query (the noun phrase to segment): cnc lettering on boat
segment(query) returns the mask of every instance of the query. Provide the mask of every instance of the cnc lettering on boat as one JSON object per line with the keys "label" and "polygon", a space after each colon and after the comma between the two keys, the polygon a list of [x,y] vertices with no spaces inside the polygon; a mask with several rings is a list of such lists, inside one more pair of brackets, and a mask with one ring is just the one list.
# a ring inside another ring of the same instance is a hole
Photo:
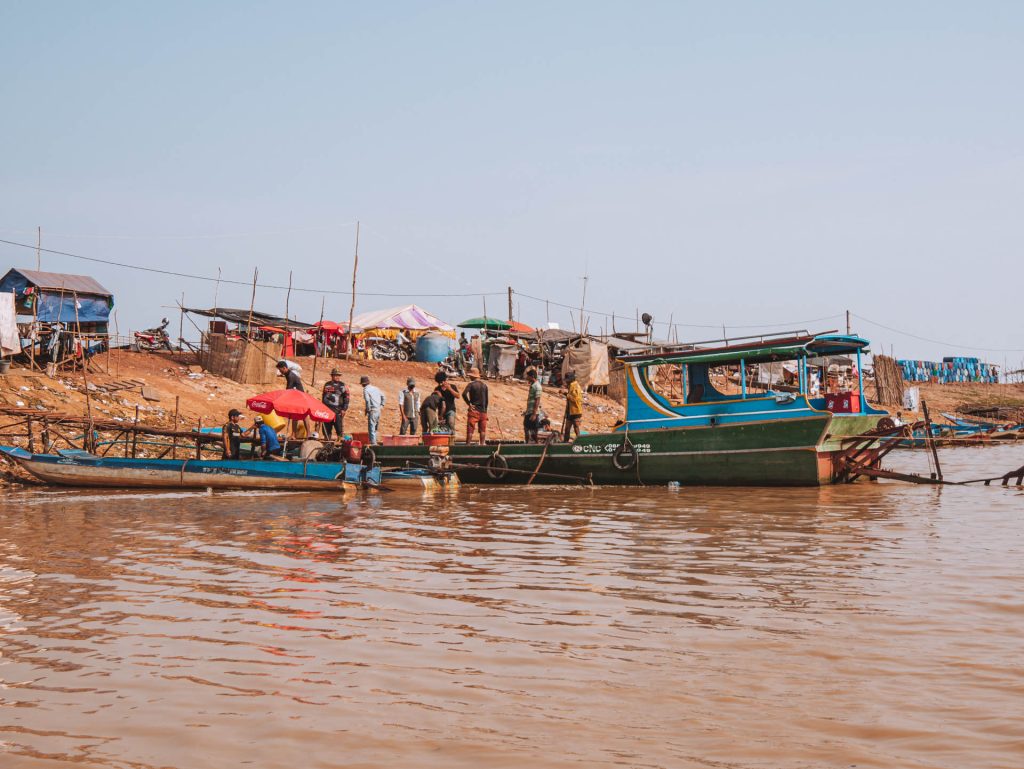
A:
{"label": "cnc lettering on boat", "polygon": [[[581,445],[577,444],[573,446],[572,451],[575,453],[598,454],[604,453],[611,454],[615,452],[622,444],[616,443],[610,443],[602,445]],[[636,452],[646,454],[651,453],[651,444],[632,444]]]}

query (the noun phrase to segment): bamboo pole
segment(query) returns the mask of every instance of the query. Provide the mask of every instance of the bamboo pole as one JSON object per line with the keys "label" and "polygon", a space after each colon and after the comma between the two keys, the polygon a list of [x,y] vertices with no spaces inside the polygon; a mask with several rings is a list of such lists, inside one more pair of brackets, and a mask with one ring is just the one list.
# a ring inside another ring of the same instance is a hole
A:
{"label": "bamboo pole", "polygon": [[137,448],[139,417],[139,406],[135,405],[135,413],[133,427],[135,428],[133,431],[132,446],[131,455],[133,459],[137,458]]}
{"label": "bamboo pole", "polygon": [[251,331],[254,309],[254,305],[257,285],[258,273],[258,267],[254,269],[254,274],[251,300],[247,326],[247,337],[251,339]]}
{"label": "bamboo pole", "polygon": [[359,257],[358,253],[360,230],[360,222],[357,220],[357,225],[355,243],[355,249],[352,286],[352,293],[349,318],[347,332],[347,341],[346,358],[351,360],[353,338],[352,325],[356,300],[356,287],[358,264]]}
{"label": "bamboo pole", "polygon": [[[87,415],[89,424],[84,450],[89,451],[89,445],[92,441],[93,423],[91,408],[91,396],[87,373],[87,357],[83,348],[82,353],[82,372],[85,389]],[[78,309],[78,303],[77,292],[72,292],[75,309],[76,345],[81,334]]]}
{"label": "bamboo pole", "polygon": [[[312,372],[311,387],[315,389],[316,385],[316,374],[318,358],[318,352],[317,337],[314,333],[314,362]],[[325,301],[325,297],[322,296],[322,300],[320,318],[320,329],[318,333],[322,333],[322,324],[324,316]],[[325,358],[326,356],[326,349],[325,351]]]}
{"label": "bamboo pole", "polygon": [[[179,419],[180,397],[176,395],[175,397],[174,428],[175,434],[178,431]],[[172,459],[176,459],[177,440],[177,436],[175,435],[172,441],[171,454]]]}

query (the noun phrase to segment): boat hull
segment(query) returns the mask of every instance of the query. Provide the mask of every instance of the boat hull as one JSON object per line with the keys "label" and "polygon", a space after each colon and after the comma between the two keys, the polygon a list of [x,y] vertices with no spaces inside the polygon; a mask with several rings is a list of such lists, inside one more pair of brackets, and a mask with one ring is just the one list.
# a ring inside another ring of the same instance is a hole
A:
{"label": "boat hull", "polygon": [[357,465],[336,463],[265,462],[222,460],[175,460],[103,458],[81,452],[68,455],[33,455],[21,450],[4,449],[4,453],[34,476],[49,484],[84,487],[171,489],[252,489],[286,491],[328,491],[348,493],[368,483],[375,484],[379,481],[379,470],[369,471]]}
{"label": "boat hull", "polygon": [[[530,444],[518,443],[495,443],[485,446],[458,444],[449,447],[449,456],[462,484],[543,484],[592,483],[600,485],[678,484],[685,485],[811,486],[833,481],[832,451],[820,450],[832,416],[824,414],[804,418],[704,427],[630,430],[627,438],[636,451],[634,462],[629,455],[614,456],[626,439],[625,432],[583,435],[573,443]],[[426,466],[430,450],[426,447],[376,446],[376,457],[383,467]],[[502,460],[493,460],[493,454],[499,454]]]}

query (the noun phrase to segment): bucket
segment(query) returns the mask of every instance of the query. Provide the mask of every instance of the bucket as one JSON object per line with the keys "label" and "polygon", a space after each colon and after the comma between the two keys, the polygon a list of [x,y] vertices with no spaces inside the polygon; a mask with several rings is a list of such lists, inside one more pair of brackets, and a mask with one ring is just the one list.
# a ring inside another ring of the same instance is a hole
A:
{"label": "bucket", "polygon": [[383,435],[381,441],[383,446],[412,446],[419,445],[420,441],[420,437],[416,435]]}
{"label": "bucket", "polygon": [[7,359],[0,359],[0,376],[7,375],[10,369],[11,361]]}
{"label": "bucket", "polygon": [[424,445],[429,447],[438,446],[450,446],[453,437],[452,434],[446,433],[441,433],[433,434],[427,433],[422,435],[422,441]]}

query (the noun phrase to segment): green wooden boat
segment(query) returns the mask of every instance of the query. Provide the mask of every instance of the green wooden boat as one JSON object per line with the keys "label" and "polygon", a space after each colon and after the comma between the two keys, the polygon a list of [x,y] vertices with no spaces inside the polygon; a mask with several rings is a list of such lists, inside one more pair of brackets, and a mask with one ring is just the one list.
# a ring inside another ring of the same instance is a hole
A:
{"label": "green wooden boat", "polygon": [[[617,485],[652,484],[783,486],[812,486],[844,480],[844,461],[853,437],[882,433],[892,425],[887,412],[871,408],[863,397],[861,357],[869,341],[853,335],[792,333],[744,340],[716,347],[698,343],[620,359],[625,367],[627,395],[625,420],[608,433],[584,434],[574,442],[455,444],[440,449],[421,446],[374,446],[375,458],[385,467],[419,467],[438,462],[438,453],[446,455],[462,483],[540,484],[585,483]],[[854,392],[824,396],[813,392],[814,362],[827,356],[856,356],[859,388]],[[756,364],[790,362],[791,384],[753,389],[748,375]],[[655,378],[656,369],[667,367],[678,379],[679,398],[664,393],[664,374]],[[720,390],[722,371],[738,373],[738,392],[728,393]],[[872,441],[860,439],[858,461],[872,462]]]}

